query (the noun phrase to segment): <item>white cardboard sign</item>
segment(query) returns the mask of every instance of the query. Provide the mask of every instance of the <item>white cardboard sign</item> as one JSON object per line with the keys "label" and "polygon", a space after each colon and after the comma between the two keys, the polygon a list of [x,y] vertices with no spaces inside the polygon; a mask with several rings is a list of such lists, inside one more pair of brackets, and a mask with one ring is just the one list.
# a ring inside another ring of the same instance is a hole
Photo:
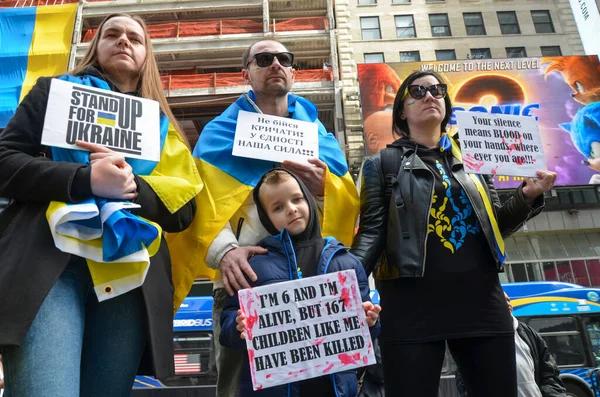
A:
{"label": "white cardboard sign", "polygon": [[326,375],[375,363],[372,341],[362,304],[361,296],[354,269],[238,291],[240,306],[246,318],[247,347],[254,390]]}
{"label": "white cardboard sign", "polygon": [[536,177],[536,171],[546,169],[546,163],[537,123],[534,117],[484,113],[467,111],[456,111],[456,116],[461,149],[466,173],[472,173],[494,175],[503,175],[527,177]]}
{"label": "white cardboard sign", "polygon": [[160,158],[160,109],[157,101],[100,89],[52,78],[44,124],[42,138],[43,145],[72,149],[84,150],[74,144],[76,140],[100,144],[127,157],[159,162]]}
{"label": "white cardboard sign", "polygon": [[232,154],[236,156],[278,162],[286,160],[303,161],[310,158],[319,158],[318,127],[316,123],[244,111],[239,111]]}

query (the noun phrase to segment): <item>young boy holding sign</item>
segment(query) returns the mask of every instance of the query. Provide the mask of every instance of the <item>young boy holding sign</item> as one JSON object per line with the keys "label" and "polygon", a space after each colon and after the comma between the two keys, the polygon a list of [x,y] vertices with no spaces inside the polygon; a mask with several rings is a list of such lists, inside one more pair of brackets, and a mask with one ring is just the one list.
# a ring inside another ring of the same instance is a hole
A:
{"label": "young boy holding sign", "polygon": [[[262,240],[259,245],[269,250],[267,254],[254,256],[248,261],[259,280],[249,283],[254,287],[345,270],[355,269],[366,316],[372,339],[376,338],[379,332],[378,316],[381,308],[370,303],[368,281],[361,263],[338,242],[332,238],[322,238],[319,222],[318,208],[304,183],[293,174],[283,169],[273,169],[265,174],[254,190],[254,197],[261,223],[273,235]],[[316,396],[357,395],[358,383],[356,370],[349,370],[286,385],[277,386],[257,391],[253,391],[248,357],[246,355],[240,385],[240,397],[249,395],[288,396],[288,390],[295,396]],[[245,316],[241,314],[238,295],[227,299],[221,318],[220,344],[233,349],[246,350]]]}

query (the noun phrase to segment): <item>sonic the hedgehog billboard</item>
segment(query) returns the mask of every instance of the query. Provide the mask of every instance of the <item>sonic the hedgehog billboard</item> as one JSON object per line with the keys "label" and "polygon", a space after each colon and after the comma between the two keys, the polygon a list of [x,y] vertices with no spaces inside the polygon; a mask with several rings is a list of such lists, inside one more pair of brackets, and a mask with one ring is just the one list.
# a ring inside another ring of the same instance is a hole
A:
{"label": "sonic the hedgehog billboard", "polygon": [[[440,73],[446,81],[455,112],[464,110],[535,117],[537,121],[549,170],[558,172],[557,185],[571,185],[600,184],[600,64],[597,56],[571,56],[565,57],[493,59],[454,61],[380,64],[359,64],[358,70],[364,126],[365,147],[367,155],[372,155],[395,139],[392,133],[392,107],[395,95],[403,79],[416,70],[432,70]],[[497,188],[514,187],[520,183],[520,178],[497,175],[494,180]],[[456,128],[456,118],[453,114],[450,124],[451,128]]]}

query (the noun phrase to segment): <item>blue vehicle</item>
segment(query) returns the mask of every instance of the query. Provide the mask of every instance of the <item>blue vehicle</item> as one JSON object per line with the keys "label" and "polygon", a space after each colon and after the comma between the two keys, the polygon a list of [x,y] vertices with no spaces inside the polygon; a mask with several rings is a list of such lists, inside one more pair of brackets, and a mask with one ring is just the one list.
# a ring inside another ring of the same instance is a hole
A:
{"label": "blue vehicle", "polygon": [[133,388],[133,396],[167,396],[172,397],[195,396],[214,396],[215,391],[216,377],[213,367],[214,358],[212,341],[213,335],[212,306],[213,300],[212,296],[192,296],[185,299],[175,316],[173,323],[174,330],[175,364],[175,374],[173,378],[158,380],[148,376],[137,376]]}
{"label": "blue vehicle", "polygon": [[545,340],[551,353],[555,356],[561,372],[561,377],[567,389],[567,395],[574,397],[600,397],[600,390],[598,386],[598,376],[600,365],[600,289],[559,282],[524,282],[503,284],[503,288],[512,300],[514,315],[537,331]]}

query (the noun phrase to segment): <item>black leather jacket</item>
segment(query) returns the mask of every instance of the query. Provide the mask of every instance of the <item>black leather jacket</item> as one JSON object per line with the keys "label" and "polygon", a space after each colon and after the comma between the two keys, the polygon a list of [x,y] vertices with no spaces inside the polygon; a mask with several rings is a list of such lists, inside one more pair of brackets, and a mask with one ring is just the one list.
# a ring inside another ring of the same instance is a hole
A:
{"label": "black leather jacket", "polygon": [[[434,174],[419,157],[416,143],[407,139],[401,139],[388,146],[387,150],[402,150],[401,163],[404,172],[397,172],[397,185],[403,199],[403,207],[397,211],[405,211],[394,229],[401,229],[401,236],[392,229],[388,235],[388,220],[397,221],[387,215],[390,210],[389,195],[386,200],[386,183],[382,168],[381,155],[377,154],[366,159],[362,169],[361,192],[360,225],[351,252],[360,259],[367,273],[371,273],[384,252],[382,263],[377,273],[377,279],[388,279],[406,277],[422,277],[425,271],[426,247],[431,202],[434,186]],[[484,186],[495,212],[500,232],[505,239],[517,230],[528,220],[540,213],[544,207],[543,194],[530,207],[526,202],[520,185],[509,200],[501,204],[493,184],[492,177],[483,176]],[[485,210],[483,201],[474,183],[464,171],[463,164],[448,152],[446,154],[451,173],[465,191],[474,209],[495,259],[499,271],[503,271],[494,241],[492,226]]]}

